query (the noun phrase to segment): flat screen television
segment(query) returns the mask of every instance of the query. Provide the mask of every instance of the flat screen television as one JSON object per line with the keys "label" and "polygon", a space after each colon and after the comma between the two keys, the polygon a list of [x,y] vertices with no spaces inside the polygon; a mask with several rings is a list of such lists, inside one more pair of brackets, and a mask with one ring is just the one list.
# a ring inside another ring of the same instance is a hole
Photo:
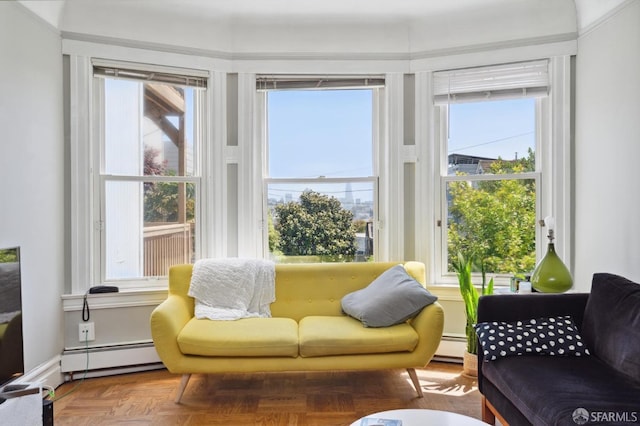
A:
{"label": "flat screen television", "polygon": [[5,385],[24,374],[23,340],[21,286],[20,251],[18,247],[0,249],[0,389]]}

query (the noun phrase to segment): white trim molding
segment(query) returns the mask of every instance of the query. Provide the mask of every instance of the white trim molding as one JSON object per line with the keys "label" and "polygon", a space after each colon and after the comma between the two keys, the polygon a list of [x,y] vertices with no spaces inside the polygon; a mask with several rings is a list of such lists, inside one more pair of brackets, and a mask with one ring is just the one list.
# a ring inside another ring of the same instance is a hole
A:
{"label": "white trim molding", "polygon": [[61,358],[60,354],[50,359],[27,372],[22,376],[14,381],[17,384],[36,383],[53,388],[54,389],[63,383],[63,377],[60,366]]}
{"label": "white trim molding", "polygon": [[71,265],[72,293],[83,293],[86,289],[87,284],[92,282],[93,261],[92,257],[93,233],[87,231],[93,228],[92,199],[93,166],[93,151],[91,142],[91,98],[93,90],[91,71],[91,62],[89,57],[72,55],[70,59],[70,158],[71,206],[70,210],[71,218],[71,256],[74,260]]}
{"label": "white trim molding", "polygon": [[[432,72],[417,72],[415,76],[415,138],[417,149],[416,180],[421,185],[416,185],[416,221],[415,226],[417,238],[415,244],[416,257],[427,265],[434,265],[436,261],[434,246],[435,236],[433,230],[433,224],[435,220],[435,199],[437,195],[434,190],[435,186],[434,182],[437,177],[437,156],[434,142],[435,138],[434,127],[434,113],[432,79]],[[427,283],[435,282],[434,268],[430,266],[427,270]]]}
{"label": "white trim molding", "polygon": [[382,244],[378,244],[379,259],[391,261],[400,260],[404,258],[404,197],[404,153],[403,149],[404,137],[403,117],[404,105],[403,99],[404,75],[400,73],[387,73],[385,77],[385,93],[386,115],[383,120],[386,130],[379,144],[379,171],[380,175],[379,200],[380,221],[383,225],[380,231],[380,239]]}
{"label": "white trim molding", "polygon": [[[599,17],[594,21],[583,27],[580,27],[578,33],[578,38],[581,38],[587,35],[611,19],[618,14],[627,7],[633,4],[637,3],[637,0],[625,0],[620,4],[616,6],[603,15]],[[578,22],[579,27],[582,22]],[[578,18],[580,20],[580,13]],[[580,9],[580,6],[577,7]],[[582,0],[575,0],[578,1]]]}
{"label": "white trim molding", "polygon": [[[551,180],[554,190],[548,191],[552,196],[549,213],[555,218],[556,230],[556,250],[571,270],[572,221],[571,172],[571,86],[571,60],[569,56],[553,57],[550,64],[551,84],[552,90],[550,96],[552,114],[551,121],[551,141],[550,160]],[[539,244],[545,248],[544,252],[546,253],[546,244]],[[549,214],[543,211],[542,216]]]}
{"label": "white trim molding", "polygon": [[558,56],[575,55],[577,52],[577,40],[574,39],[566,41],[560,41],[552,43],[540,44],[524,45],[517,47],[507,45],[496,49],[489,49],[478,51],[456,52],[441,52],[436,56],[419,59],[415,59],[411,61],[411,71],[416,73],[422,71],[434,71],[459,68],[476,67],[506,63],[527,61]]}
{"label": "white trim molding", "polygon": [[238,73],[238,180],[238,256],[243,257],[252,257],[259,258],[263,257],[263,231],[264,225],[262,215],[262,180],[263,148],[260,133],[261,129],[259,116],[261,111],[264,107],[260,105],[256,90],[256,75],[252,73]]}
{"label": "white trim molding", "polygon": [[205,237],[200,245],[199,258],[220,257],[226,256],[227,226],[227,212],[226,208],[227,182],[225,150],[227,139],[227,73],[210,69],[210,88],[207,92],[207,116],[204,121],[201,131],[201,155],[204,160],[200,162],[203,187],[204,203],[200,206],[198,222],[202,229],[201,235]]}
{"label": "white trim molding", "polygon": [[[99,293],[86,295],[89,304],[91,309],[104,309],[141,306],[156,306],[168,298],[167,282],[163,280],[164,288],[150,289],[136,289],[126,290],[115,293]],[[70,294],[62,296],[63,312],[77,312],[83,309],[85,294]]]}

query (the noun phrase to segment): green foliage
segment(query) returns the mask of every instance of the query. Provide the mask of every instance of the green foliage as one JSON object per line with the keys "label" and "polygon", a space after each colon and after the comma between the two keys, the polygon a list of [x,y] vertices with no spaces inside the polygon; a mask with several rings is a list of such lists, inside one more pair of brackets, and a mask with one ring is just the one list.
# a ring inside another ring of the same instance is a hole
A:
{"label": "green foliage", "polygon": [[280,242],[280,238],[279,234],[276,230],[274,225],[273,218],[271,212],[269,212],[267,222],[268,220],[268,244],[270,253],[278,253],[279,249]]}
{"label": "green foliage", "polygon": [[355,232],[358,233],[365,233],[366,231],[367,221],[363,219],[359,219],[354,221]]}
{"label": "green foliage", "polygon": [[[186,219],[188,221],[193,221],[195,218],[195,186],[191,183],[165,182],[145,182],[144,187],[144,221],[148,223],[161,222],[177,222],[179,209],[179,186],[184,186]],[[145,146],[144,157],[144,170],[145,176],[176,176],[175,170],[166,169],[166,162],[158,162],[156,158],[158,154],[158,150]]]}
{"label": "green foliage", "polygon": [[0,252],[0,263],[10,263],[17,262],[18,259],[17,254],[17,250],[13,249],[1,249]]}
{"label": "green foliage", "polygon": [[144,202],[144,222],[178,222],[179,185],[184,185],[185,189],[186,207],[186,221],[194,221],[195,203],[195,189],[193,183],[163,182],[154,182],[145,187]]}
{"label": "green foliage", "polygon": [[304,256],[309,255],[330,256],[335,259],[342,259],[346,257],[355,255],[357,249],[355,231],[352,212],[343,208],[338,199],[309,190],[302,192],[299,202],[291,202],[279,205],[275,209],[277,221],[274,228],[279,233],[279,248],[284,255],[291,256]]}
{"label": "green foliage", "polygon": [[[450,182],[449,190],[452,202],[449,210],[448,247],[450,268],[454,268],[456,254],[461,253],[467,257],[474,256],[482,258],[488,270],[495,273],[514,273],[531,271],[535,266],[535,181],[531,179],[508,179],[510,180],[480,181],[473,185],[466,181]],[[528,157],[515,161],[496,160],[490,167],[489,173],[495,174],[516,173],[531,171],[534,166],[534,153],[530,149]]]}
{"label": "green foliage", "polygon": [[461,295],[465,306],[466,322],[465,330],[467,341],[467,351],[473,354],[477,354],[477,340],[475,331],[473,327],[477,322],[477,312],[479,297],[482,295],[489,295],[493,294],[494,281],[492,277],[487,286],[486,275],[484,262],[479,263],[482,277],[482,283],[480,293],[472,283],[472,275],[474,268],[473,259],[470,257],[465,257],[462,253],[458,253],[457,257],[453,262],[453,267],[457,274],[458,278]]}

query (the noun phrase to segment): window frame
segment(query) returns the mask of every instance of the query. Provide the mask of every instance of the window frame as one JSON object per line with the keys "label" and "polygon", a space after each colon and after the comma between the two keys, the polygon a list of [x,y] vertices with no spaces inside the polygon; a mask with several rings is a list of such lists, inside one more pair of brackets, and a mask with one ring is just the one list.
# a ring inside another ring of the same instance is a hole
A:
{"label": "window frame", "polygon": [[[556,251],[571,269],[571,245],[573,241],[571,234],[571,146],[572,140],[571,89],[572,61],[570,55],[547,58],[549,62],[549,95],[538,100],[536,107],[536,173],[540,173],[537,183],[538,189],[536,200],[536,221],[551,214],[556,219]],[[442,200],[445,195],[441,170],[446,170],[447,157],[443,150],[443,134],[446,135],[446,116],[434,103],[434,91],[433,76],[436,70],[416,72],[416,140],[420,142],[419,156],[423,159],[417,179],[425,186],[415,195],[421,199],[418,208],[426,212],[417,232],[424,237],[416,242],[417,255],[427,263],[427,281],[436,285],[458,285],[455,273],[443,273],[443,259],[446,254],[442,234],[446,228],[438,226],[438,222],[443,217]],[[544,229],[536,223],[536,261],[541,259],[546,249]],[[455,63],[453,68],[491,65],[491,63],[476,63],[472,59],[466,64]],[[509,281],[507,276],[496,276],[496,285],[508,287]],[[473,280],[479,282],[479,274]],[[530,60],[540,60],[539,56]],[[448,69],[441,64],[440,69]]]}
{"label": "window frame", "polygon": [[[379,87],[371,87],[372,95],[372,176],[342,177],[332,178],[328,177],[308,178],[273,178],[269,176],[268,169],[269,148],[268,143],[267,121],[268,113],[268,99],[267,92],[271,89],[258,90],[256,96],[258,105],[257,112],[257,124],[262,152],[262,183],[260,197],[262,201],[262,255],[266,258],[270,257],[267,222],[268,218],[268,184],[291,183],[328,184],[354,182],[372,182],[374,191],[373,202],[373,260],[380,260],[385,255],[380,253],[380,249],[386,246],[386,241],[381,241],[384,237],[384,233],[380,231],[380,201],[382,197],[380,193],[381,165],[385,166],[389,161],[381,152],[383,145],[380,141],[387,140],[384,136],[385,128],[384,112],[386,96],[386,85]],[[352,86],[346,85],[339,87],[328,86],[316,90],[346,90]],[[325,75],[319,79],[331,79],[333,75]],[[310,81],[315,79],[311,76],[305,76]],[[344,75],[336,76],[336,78],[344,78]],[[385,76],[383,76],[377,80],[385,80]],[[301,88],[292,90],[305,90]],[[255,80],[260,81],[260,76]]]}
{"label": "window frame", "polygon": [[[437,140],[439,187],[437,192],[435,213],[438,217],[434,225],[435,242],[436,246],[434,270],[439,282],[452,284],[457,282],[456,272],[448,271],[448,230],[447,219],[448,215],[447,186],[448,182],[463,181],[469,181],[473,182],[495,180],[534,179],[536,186],[536,208],[535,217],[538,218],[542,216],[544,194],[545,188],[541,185],[547,178],[542,160],[545,152],[549,149],[550,141],[547,134],[543,131],[543,111],[548,110],[548,96],[535,98],[535,171],[516,174],[452,176],[448,174],[448,123],[449,105],[438,105],[434,107],[435,114],[439,115],[439,128]],[[509,286],[511,274],[493,274],[489,274],[494,278],[496,286]],[[536,226],[536,251],[537,253],[542,242],[541,235]],[[479,282],[479,274],[474,272],[475,282]]]}
{"label": "window frame", "polygon": [[[210,192],[204,188],[204,178],[212,166],[207,164],[209,153],[207,141],[211,106],[212,77],[209,71],[157,65],[140,64],[123,61],[108,61],[91,57],[71,56],[75,66],[70,75],[72,82],[79,87],[71,92],[72,104],[71,109],[77,116],[71,124],[72,132],[72,218],[81,219],[72,228],[72,252],[77,262],[85,264],[73,268],[71,288],[72,293],[85,293],[90,286],[110,284],[125,290],[151,290],[168,287],[168,275],[127,279],[106,279],[105,203],[106,183],[114,181],[143,182],[181,182],[194,184],[195,198],[194,257],[199,258],[210,244],[206,239],[210,225],[202,211],[209,205]],[[207,80],[207,88],[194,94],[194,101],[197,105],[194,118],[193,176],[145,176],[113,175],[104,173],[105,131],[105,86],[103,77],[94,75],[95,63],[137,69],[150,72],[161,71],[169,74],[198,76]],[[84,132],[89,143],[81,143],[79,135]],[[86,117],[88,125],[80,122],[78,117]]]}

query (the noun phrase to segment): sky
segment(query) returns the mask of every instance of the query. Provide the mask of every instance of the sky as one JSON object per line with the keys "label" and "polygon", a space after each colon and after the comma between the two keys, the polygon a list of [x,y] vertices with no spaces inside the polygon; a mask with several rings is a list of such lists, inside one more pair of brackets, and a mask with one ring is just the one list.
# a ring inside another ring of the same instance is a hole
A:
{"label": "sky", "polygon": [[[373,127],[373,96],[371,90],[306,90],[304,91],[272,91],[268,93],[269,176],[273,178],[316,178],[323,176],[328,178],[351,177],[371,177],[373,173],[372,141]],[[290,193],[295,199],[300,192],[308,188],[339,198],[345,198],[346,183],[331,185],[294,185],[290,184],[270,185],[268,191],[268,198],[283,199]],[[373,183],[352,183],[351,188],[354,200],[373,201]]]}
{"label": "sky", "polygon": [[[371,90],[307,90],[303,91],[270,91],[268,97],[269,176],[273,178],[300,178],[373,176],[372,143],[373,94]],[[487,102],[464,103],[451,105],[449,152],[495,158],[512,159],[526,156],[528,147],[535,148],[535,99],[519,99]],[[287,192],[294,193],[303,190],[305,186],[283,185],[273,185],[268,193],[271,198],[283,198]],[[354,197],[368,199],[367,193],[372,194],[371,186],[354,185]],[[343,190],[332,188],[340,199]]]}
{"label": "sky", "polygon": [[268,96],[269,177],[338,177],[371,176],[373,172],[372,149],[372,90],[307,90],[305,91],[271,91]]}
{"label": "sky", "polygon": [[454,104],[450,106],[448,153],[454,153],[510,160],[527,156],[528,147],[535,151],[535,100],[531,98],[522,99]]}

